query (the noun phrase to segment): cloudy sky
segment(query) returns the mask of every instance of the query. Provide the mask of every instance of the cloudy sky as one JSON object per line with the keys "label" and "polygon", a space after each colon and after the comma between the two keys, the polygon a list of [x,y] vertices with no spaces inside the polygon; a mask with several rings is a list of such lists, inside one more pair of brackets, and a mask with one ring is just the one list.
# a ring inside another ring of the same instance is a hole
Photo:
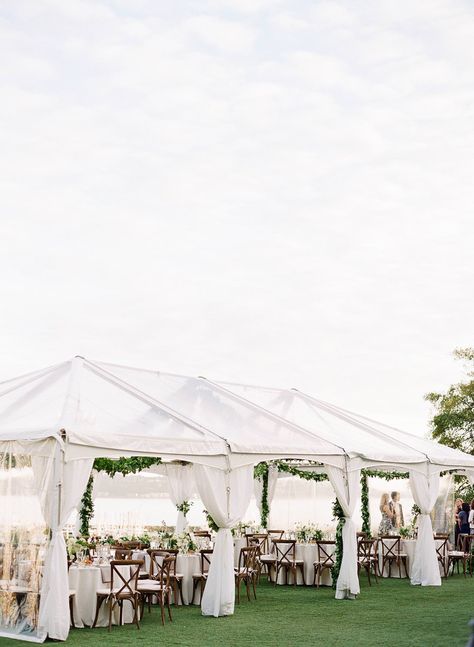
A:
{"label": "cloudy sky", "polygon": [[474,5],[468,0],[417,0],[324,2],[296,0],[30,0],[6,0],[0,4],[0,308],[0,378],[4,378],[79,354],[98,359],[251,383],[299,387],[341,405],[424,434],[430,410],[422,395],[458,379],[463,373],[450,354],[454,347],[473,344]]}

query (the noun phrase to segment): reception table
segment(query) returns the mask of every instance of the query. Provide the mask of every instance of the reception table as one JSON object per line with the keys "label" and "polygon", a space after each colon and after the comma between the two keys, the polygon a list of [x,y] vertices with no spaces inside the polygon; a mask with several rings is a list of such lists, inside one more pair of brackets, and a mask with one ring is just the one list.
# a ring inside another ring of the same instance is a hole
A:
{"label": "reception table", "polygon": [[[410,577],[414,559],[416,543],[416,539],[402,539],[400,548],[401,552],[406,554],[407,558],[407,565],[408,577]],[[387,562],[382,574],[382,548],[379,542],[378,552],[379,560],[379,571],[383,577],[389,577],[389,570]],[[400,578],[400,570],[396,563],[392,563],[390,571],[390,577]],[[437,549],[442,543],[444,541],[436,538],[435,543]],[[439,563],[440,571],[440,575],[444,577],[444,571],[441,562]],[[401,567],[401,577],[405,578],[405,571],[403,565]],[[384,540],[387,545],[389,544],[390,540]],[[393,539],[392,545],[397,540]]]}
{"label": "reception table", "polygon": [[[73,613],[75,626],[81,628],[85,626],[92,626],[95,617],[97,596],[96,594],[99,589],[104,589],[110,587],[110,566],[78,566],[72,565],[69,570],[69,588],[75,591],[73,606]],[[108,604],[102,603],[97,623],[98,627],[108,626]],[[125,603],[123,607],[123,624],[133,622],[133,609],[131,603]],[[119,609],[117,605],[113,612],[113,624],[119,624]],[[119,567],[124,577],[130,577],[130,567]]]}

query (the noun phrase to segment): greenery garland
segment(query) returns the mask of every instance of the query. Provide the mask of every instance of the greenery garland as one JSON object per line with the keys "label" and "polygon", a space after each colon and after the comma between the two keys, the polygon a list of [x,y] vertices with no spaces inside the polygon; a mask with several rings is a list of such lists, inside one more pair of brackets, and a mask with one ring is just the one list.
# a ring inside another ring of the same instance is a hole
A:
{"label": "greenery garland", "polygon": [[[125,476],[129,474],[138,472],[157,464],[161,464],[161,458],[157,457],[122,457],[118,459],[98,458],[94,459],[93,469],[97,472],[103,471],[112,477],[119,473]],[[91,472],[86,489],[82,497],[79,515],[81,521],[79,533],[84,537],[89,537],[89,527],[93,515],[94,509],[92,494],[93,490],[94,476],[93,472]]]}
{"label": "greenery garland", "polygon": [[262,482],[261,509],[261,525],[263,528],[267,528],[269,515],[268,488],[269,476],[269,464],[265,462],[261,462],[254,467],[254,477]]}
{"label": "greenery garland", "polygon": [[99,458],[95,458],[93,468],[98,472],[103,471],[112,477],[119,473],[125,476],[128,474],[136,473],[150,467],[162,463],[161,458],[155,457],[130,457],[126,458],[122,457],[118,459]]}
{"label": "greenery garland", "polygon": [[343,553],[343,549],[342,530],[345,523],[345,516],[342,507],[336,497],[333,506],[333,517],[338,520],[335,539],[336,543],[335,550],[335,559],[334,564],[331,569],[332,583],[333,588],[335,589],[341,566]]}
{"label": "greenery garland", "polygon": [[361,505],[362,527],[362,532],[366,533],[367,537],[371,539],[371,526],[370,519],[369,498],[368,475],[363,469],[361,472],[360,484],[361,482]]}
{"label": "greenery garland", "polygon": [[81,507],[79,512],[80,522],[80,527],[79,531],[82,536],[87,537],[89,536],[89,525],[94,511],[94,507],[92,495],[94,479],[93,474],[91,473],[84,493],[81,500]]}

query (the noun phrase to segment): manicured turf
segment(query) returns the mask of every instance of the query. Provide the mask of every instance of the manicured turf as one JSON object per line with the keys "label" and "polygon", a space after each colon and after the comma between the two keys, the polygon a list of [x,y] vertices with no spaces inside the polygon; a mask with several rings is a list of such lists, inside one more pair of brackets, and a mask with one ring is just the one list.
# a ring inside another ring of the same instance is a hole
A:
{"label": "manicured turf", "polygon": [[[216,619],[201,617],[199,607],[180,607],[173,610],[173,622],[161,627],[158,611],[154,608],[150,615],[146,612],[139,631],[133,626],[113,627],[110,634],[104,629],[72,629],[67,642],[68,646],[109,647],[136,644],[141,647],[155,646],[159,644],[186,647],[216,646],[237,647],[249,645],[288,646],[316,645],[334,647],[351,645],[369,647],[465,647],[469,634],[468,622],[474,615],[474,578],[465,578],[456,575],[443,582],[441,587],[413,587],[405,580],[385,579],[369,588],[365,577],[361,577],[361,596],[355,601],[335,601],[333,590],[296,587],[274,587],[262,581],[258,588],[256,602],[242,601],[234,616]],[[0,646],[17,647],[31,643],[0,639]]]}

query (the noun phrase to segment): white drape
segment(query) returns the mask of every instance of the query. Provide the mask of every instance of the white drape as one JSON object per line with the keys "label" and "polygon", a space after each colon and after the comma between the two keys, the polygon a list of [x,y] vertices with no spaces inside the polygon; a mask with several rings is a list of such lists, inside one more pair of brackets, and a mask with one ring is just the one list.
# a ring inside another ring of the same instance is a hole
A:
{"label": "white drape", "polygon": [[[93,459],[77,460],[64,464],[61,475],[60,463],[62,459],[59,455],[56,459],[55,484],[55,491],[50,502],[44,510],[50,516],[48,521],[52,534],[51,540],[45,561],[43,579],[41,590],[41,599],[39,615],[39,627],[51,638],[59,640],[66,640],[69,632],[70,621],[69,616],[69,591],[67,569],[67,552],[62,530],[71,513],[77,506],[85,490],[92,467]],[[35,461],[32,466],[35,473],[35,480],[39,480],[42,467],[41,461]],[[61,508],[58,516],[58,486],[61,482]]]}
{"label": "white drape", "polygon": [[418,517],[418,532],[413,563],[411,570],[411,583],[415,585],[430,586],[441,586],[441,580],[430,514],[436,502],[439,490],[439,482],[440,478],[438,472],[429,476],[410,470],[410,485],[415,503],[422,509]]}
{"label": "white drape", "polygon": [[357,544],[356,527],[352,518],[358,501],[360,497],[360,470],[348,472],[339,468],[327,466],[327,473],[330,481],[334,488],[338,500],[344,512],[345,522],[342,530],[343,550],[343,556],[336,587],[335,599],[354,598],[360,591],[357,564]]}
{"label": "white drape", "polygon": [[[176,506],[181,505],[186,501],[191,499],[194,492],[194,482],[192,465],[167,464],[165,468],[168,479],[170,496],[172,503]],[[185,514],[179,510],[176,525],[176,533],[179,534],[185,531],[188,525],[188,521]]]}
{"label": "white drape", "polygon": [[233,546],[232,535],[230,529],[241,521],[249,504],[253,483],[253,465],[246,466],[227,471],[195,464],[194,469],[194,475],[199,494],[206,509],[219,527],[217,534],[205,589],[201,603],[202,614],[215,617],[234,614],[235,588]]}
{"label": "white drape", "polygon": [[[278,469],[274,465],[270,465],[268,472],[268,489],[267,498],[269,513],[267,521],[267,525],[271,527],[270,521],[271,511],[271,506],[275,493],[278,476]],[[261,517],[262,511],[262,500],[263,484],[262,480],[255,478],[254,481],[254,494],[257,506]]]}

